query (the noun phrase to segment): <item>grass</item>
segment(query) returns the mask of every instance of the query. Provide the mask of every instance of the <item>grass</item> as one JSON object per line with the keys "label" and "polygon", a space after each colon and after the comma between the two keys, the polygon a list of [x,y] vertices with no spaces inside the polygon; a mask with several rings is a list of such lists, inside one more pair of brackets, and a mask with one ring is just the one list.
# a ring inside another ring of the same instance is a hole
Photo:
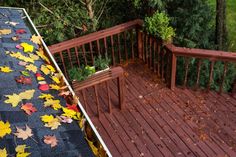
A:
{"label": "grass", "polygon": [[[227,3],[227,7],[226,9],[227,13],[226,18],[228,34],[228,49],[229,51],[233,51],[236,52],[236,14],[235,9],[236,11],[236,5],[235,0],[227,0],[226,3]],[[209,0],[209,4],[214,8],[216,7],[216,0]]]}

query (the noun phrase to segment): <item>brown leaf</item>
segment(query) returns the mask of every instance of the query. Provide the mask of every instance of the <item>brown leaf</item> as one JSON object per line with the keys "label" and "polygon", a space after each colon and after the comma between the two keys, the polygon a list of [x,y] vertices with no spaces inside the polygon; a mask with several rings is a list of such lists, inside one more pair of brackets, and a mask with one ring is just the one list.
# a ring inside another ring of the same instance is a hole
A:
{"label": "brown leaf", "polygon": [[57,140],[55,135],[51,136],[49,135],[45,135],[44,138],[44,143],[49,145],[52,147],[50,148],[57,146],[57,144],[58,140]]}
{"label": "brown leaf", "polygon": [[28,139],[29,137],[33,136],[32,131],[26,124],[26,129],[24,130],[17,127],[16,126],[17,131],[16,129],[17,132],[13,134],[16,136],[18,137],[16,138],[22,138],[24,140]]}

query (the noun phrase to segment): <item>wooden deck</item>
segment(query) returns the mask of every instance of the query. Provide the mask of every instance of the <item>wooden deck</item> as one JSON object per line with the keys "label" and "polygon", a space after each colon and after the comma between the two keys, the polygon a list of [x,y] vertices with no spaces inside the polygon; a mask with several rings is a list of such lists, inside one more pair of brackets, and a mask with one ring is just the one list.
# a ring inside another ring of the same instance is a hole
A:
{"label": "wooden deck", "polygon": [[[220,95],[214,92],[203,92],[186,89],[176,88],[174,92],[159,82],[162,82],[155,78],[152,72],[145,68],[142,63],[132,63],[123,67],[126,75],[125,84],[126,105],[125,110],[121,112],[118,108],[117,91],[114,80],[111,84],[111,93],[113,108],[113,112],[111,116],[108,111],[106,88],[104,85],[100,85],[99,92],[102,113],[99,120],[96,116],[96,105],[92,93],[87,99],[89,105],[88,109],[88,113],[111,152],[113,156],[117,157],[122,156],[127,157],[132,156],[136,157],[141,156],[153,156],[158,157],[165,156],[167,157],[176,156],[225,157],[227,156],[236,157],[236,99],[228,95],[224,94]],[[92,88],[85,92],[92,92]]]}

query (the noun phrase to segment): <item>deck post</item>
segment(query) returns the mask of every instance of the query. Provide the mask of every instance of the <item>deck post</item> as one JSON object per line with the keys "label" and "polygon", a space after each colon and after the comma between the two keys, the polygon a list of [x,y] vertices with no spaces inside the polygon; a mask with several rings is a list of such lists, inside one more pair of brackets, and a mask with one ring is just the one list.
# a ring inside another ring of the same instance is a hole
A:
{"label": "deck post", "polygon": [[172,53],[172,59],[171,74],[171,79],[170,82],[171,80],[170,85],[171,90],[174,90],[176,81],[176,68],[177,60],[176,55]]}
{"label": "deck post", "polygon": [[143,39],[142,32],[138,29],[136,29],[137,39],[138,53],[138,57],[139,59],[143,59]]}

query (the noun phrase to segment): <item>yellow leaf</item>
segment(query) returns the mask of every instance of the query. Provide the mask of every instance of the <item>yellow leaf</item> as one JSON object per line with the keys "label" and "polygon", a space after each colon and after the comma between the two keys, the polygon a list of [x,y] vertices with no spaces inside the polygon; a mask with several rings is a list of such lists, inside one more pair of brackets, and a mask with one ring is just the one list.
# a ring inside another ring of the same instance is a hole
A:
{"label": "yellow leaf", "polygon": [[94,146],[93,142],[89,140],[86,138],[87,141],[95,156],[99,155],[98,154],[98,148]]}
{"label": "yellow leaf", "polygon": [[40,70],[46,75],[50,74],[50,70],[44,65],[41,65],[41,66]]}
{"label": "yellow leaf", "polygon": [[27,70],[31,71],[35,73],[37,72],[37,67],[35,65],[31,64],[25,66]]}
{"label": "yellow leaf", "polygon": [[27,90],[23,92],[19,93],[19,96],[22,98],[20,99],[25,99],[29,100],[33,97],[35,90],[33,89],[31,90]]}
{"label": "yellow leaf", "polygon": [[17,151],[16,157],[26,157],[30,155],[32,153],[25,152],[26,147],[27,149],[26,145],[18,145],[15,149],[16,153]]}
{"label": "yellow leaf", "polygon": [[49,107],[49,106],[53,108],[55,110],[57,110],[63,107],[60,105],[60,100],[46,99],[46,101],[44,103],[44,107]]}
{"label": "yellow leaf", "polygon": [[50,89],[59,90],[60,88],[60,86],[53,84],[49,84],[50,88]]}
{"label": "yellow leaf", "polygon": [[42,45],[41,44],[42,37],[41,36],[37,36],[34,34],[33,36],[32,34],[31,41],[34,42],[36,44]]}
{"label": "yellow leaf", "polygon": [[48,63],[50,63],[49,59],[44,55],[44,51],[41,49],[38,50],[40,51],[36,51],[37,55],[47,62]]}
{"label": "yellow leaf", "polygon": [[7,157],[8,154],[7,153],[6,148],[2,149],[0,149],[0,157]]}
{"label": "yellow leaf", "polygon": [[3,121],[0,121],[0,137],[2,138],[6,135],[11,133],[11,131],[12,131],[10,127],[10,123],[8,122],[4,123]]}
{"label": "yellow leaf", "polygon": [[39,56],[34,54],[29,54],[29,57],[35,61],[35,60],[39,60]]}
{"label": "yellow leaf", "polygon": [[27,43],[21,43],[20,46],[23,47],[24,52],[33,52],[34,48],[34,46]]}
{"label": "yellow leaf", "polygon": [[25,62],[34,63],[34,60],[29,57],[27,57],[23,55],[19,52],[14,53],[16,52],[11,52],[10,55],[11,57],[16,58]]}
{"label": "yellow leaf", "polygon": [[46,99],[53,99],[55,97],[50,94],[46,94],[42,93],[38,98],[44,99],[48,100]]}
{"label": "yellow leaf", "polygon": [[36,78],[38,79],[36,80],[40,81],[45,80],[45,78],[41,76],[40,76]]}
{"label": "yellow leaf", "polygon": [[56,71],[55,68],[51,65],[47,64],[49,65],[46,65],[49,70],[53,73],[57,72]]}
{"label": "yellow leaf", "polygon": [[58,77],[54,76],[51,77],[54,82],[58,84],[60,83],[60,81]]}
{"label": "yellow leaf", "polygon": [[52,121],[54,119],[53,115],[43,115],[45,116],[41,116],[41,120],[46,123]]}
{"label": "yellow leaf", "polygon": [[22,92],[18,94],[13,93],[13,95],[5,95],[5,97],[9,98],[3,102],[8,103],[12,105],[12,107],[16,107],[22,99],[26,99],[28,100],[32,98],[34,94],[35,90],[27,90],[24,92]]}
{"label": "yellow leaf", "polygon": [[51,128],[51,130],[54,130],[58,128],[58,126],[62,125],[60,124],[60,120],[58,118],[54,118],[53,115],[47,116],[49,115],[43,115],[45,116],[41,116],[41,120],[46,123],[45,124],[44,126],[47,127]]}
{"label": "yellow leaf", "polygon": [[0,35],[6,35],[11,34],[11,29],[0,29]]}
{"label": "yellow leaf", "polygon": [[14,93],[12,94],[14,95],[5,95],[5,97],[9,98],[3,102],[8,103],[12,105],[12,107],[16,107],[22,99],[21,98],[20,96]]}
{"label": "yellow leaf", "polygon": [[77,117],[77,113],[73,110],[68,109],[63,107],[62,109],[64,113],[62,115],[67,117],[72,118],[76,120],[80,119]]}
{"label": "yellow leaf", "polygon": [[14,71],[9,68],[11,67],[4,66],[0,66],[0,71],[3,72],[8,73]]}

